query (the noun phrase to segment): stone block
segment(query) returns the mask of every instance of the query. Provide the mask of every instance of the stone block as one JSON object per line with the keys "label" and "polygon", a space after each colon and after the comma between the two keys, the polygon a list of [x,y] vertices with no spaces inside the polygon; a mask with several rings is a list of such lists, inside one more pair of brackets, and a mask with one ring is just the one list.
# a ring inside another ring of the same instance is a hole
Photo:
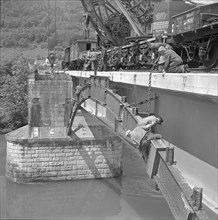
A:
{"label": "stone block", "polygon": [[35,173],[29,176],[33,177],[31,178],[38,178],[42,177],[42,173]]}
{"label": "stone block", "polygon": [[25,163],[30,163],[38,161],[38,159],[36,158],[27,158],[29,159],[23,159],[23,161],[27,162]]}
{"label": "stone block", "polygon": [[59,172],[45,172],[47,173],[43,173],[43,177],[56,177],[58,173]]}
{"label": "stone block", "polygon": [[61,158],[54,157],[53,156],[52,161],[59,161],[60,159]]}
{"label": "stone block", "polygon": [[49,154],[47,153],[43,153],[45,154],[38,154],[40,158],[49,158]]}
{"label": "stone block", "polygon": [[56,157],[65,157],[67,155],[64,153],[56,153],[56,155],[55,153]]}
{"label": "stone block", "polygon": [[59,171],[58,174],[58,176],[71,176],[77,174],[77,171]]}
{"label": "stone block", "polygon": [[47,172],[57,171],[53,168],[55,167],[46,167],[45,170]]}
{"label": "stone block", "polygon": [[46,180],[49,181],[63,181],[67,180],[67,177],[65,176],[59,176],[55,177],[50,177]]}
{"label": "stone block", "polygon": [[72,170],[72,166],[64,166],[60,167],[61,169],[59,170],[64,171],[71,171]]}
{"label": "stone block", "polygon": [[37,158],[36,160],[39,162],[47,162],[51,161],[51,158]]}
{"label": "stone block", "polygon": [[80,166],[81,165],[85,165],[86,163],[84,160],[80,159],[81,160],[77,159],[77,165]]}
{"label": "stone block", "polygon": [[53,171],[61,171],[61,168],[63,167],[59,166],[54,166],[53,169]]}
{"label": "stone block", "polygon": [[77,163],[77,161],[75,160],[67,160],[69,161],[64,161],[64,166],[69,166],[69,164],[72,168],[72,165],[76,165]]}
{"label": "stone block", "polygon": [[50,164],[47,162],[42,162],[42,167],[48,167]]}

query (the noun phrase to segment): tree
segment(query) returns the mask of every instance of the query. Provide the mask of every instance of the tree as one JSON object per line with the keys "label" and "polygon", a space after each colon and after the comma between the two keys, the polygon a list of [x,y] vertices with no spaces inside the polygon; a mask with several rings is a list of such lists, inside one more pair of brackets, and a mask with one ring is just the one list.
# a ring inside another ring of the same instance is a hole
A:
{"label": "tree", "polygon": [[26,39],[24,38],[22,38],[20,39],[18,45],[19,43],[19,47],[23,48],[27,48],[28,47],[28,43]]}
{"label": "tree", "polygon": [[0,90],[1,89],[0,93],[1,95],[0,99],[1,103],[0,116],[0,127],[1,129],[6,128],[15,129],[27,124],[28,108],[28,93],[27,95],[28,88],[27,90],[28,84],[28,73],[29,73],[27,60],[22,57],[19,58],[13,62],[11,70],[13,75],[6,75],[5,83],[1,86]]}

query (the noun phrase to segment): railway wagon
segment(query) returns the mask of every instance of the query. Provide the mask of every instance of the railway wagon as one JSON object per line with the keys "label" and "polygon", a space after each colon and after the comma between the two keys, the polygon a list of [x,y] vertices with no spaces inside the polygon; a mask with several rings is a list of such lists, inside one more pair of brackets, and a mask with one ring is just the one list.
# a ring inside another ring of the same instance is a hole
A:
{"label": "railway wagon", "polygon": [[172,21],[172,16],[176,15],[182,12],[186,11],[195,7],[196,6],[186,3],[186,1],[180,0],[174,1],[176,0],[161,0],[159,1],[154,1],[154,11],[153,15],[152,32],[153,36],[164,35],[171,33]]}
{"label": "railway wagon", "polygon": [[197,65],[197,66],[202,65],[207,68],[214,68],[218,63],[218,3],[211,4],[197,7],[196,7],[176,15],[172,16],[172,31],[173,41],[176,47],[177,52],[179,53],[185,62]]}
{"label": "railway wagon", "polygon": [[62,62],[62,69],[67,68],[70,70],[75,70],[82,69],[83,63],[83,61],[87,55],[87,51],[89,51],[93,49],[96,49],[97,45],[97,43],[95,40],[91,40],[86,39],[82,40],[78,40],[73,43],[71,47],[68,47],[65,49],[64,58]]}

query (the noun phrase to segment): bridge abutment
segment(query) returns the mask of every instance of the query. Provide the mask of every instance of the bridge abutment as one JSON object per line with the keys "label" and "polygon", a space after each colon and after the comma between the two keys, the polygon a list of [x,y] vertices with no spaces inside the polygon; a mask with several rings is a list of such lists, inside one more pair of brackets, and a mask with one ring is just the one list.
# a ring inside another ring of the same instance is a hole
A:
{"label": "bridge abutment", "polygon": [[70,77],[64,74],[60,74],[55,76],[50,75],[36,76],[30,78],[29,83],[29,88],[28,125],[6,134],[7,144],[6,177],[12,181],[19,183],[25,183],[49,181],[59,181],[83,179],[105,178],[118,176],[122,174],[122,165],[121,161],[122,149],[122,143],[119,137],[118,137],[108,129],[101,124],[95,117],[82,110],[75,118],[72,128],[72,132],[71,136],[66,136],[66,129],[71,109],[72,91],[72,81]]}

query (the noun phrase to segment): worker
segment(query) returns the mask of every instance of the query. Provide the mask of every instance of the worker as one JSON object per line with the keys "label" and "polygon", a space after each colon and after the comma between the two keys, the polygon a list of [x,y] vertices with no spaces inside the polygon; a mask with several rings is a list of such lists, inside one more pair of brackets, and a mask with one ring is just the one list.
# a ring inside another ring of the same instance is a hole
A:
{"label": "worker", "polygon": [[164,62],[163,70],[162,71],[162,75],[164,76],[166,72],[171,73],[181,73],[190,72],[187,63],[185,66],[182,59],[176,52],[171,49],[167,49],[163,46],[160,46],[158,49],[158,54],[159,52],[160,56],[164,56],[165,61]]}
{"label": "worker", "polygon": [[79,101],[79,96],[80,92],[82,89],[82,88],[81,84],[78,84],[75,88],[75,92],[76,100]]}
{"label": "worker", "polygon": [[151,140],[161,139],[162,137],[163,136],[159,134],[155,134],[149,130],[158,124],[160,125],[163,121],[163,120],[160,116],[156,117],[155,115],[151,115],[145,118],[141,118],[138,120],[137,127],[131,131],[132,130],[127,130],[125,134],[127,137],[131,138],[132,142],[138,146],[139,150],[142,154],[142,156],[146,163],[147,163],[147,161],[149,153]]}
{"label": "worker", "polygon": [[93,71],[94,69],[94,75],[97,75],[98,61],[97,57],[97,53],[94,48],[93,49],[92,48],[90,52],[89,52],[87,57],[88,61],[85,65],[84,63],[85,70],[87,70],[90,65],[92,65],[91,68]]}
{"label": "worker", "polygon": [[55,63],[56,59],[55,53],[50,53],[47,58],[48,58],[49,61],[51,65],[51,68],[53,68]]}
{"label": "worker", "polygon": [[155,43],[150,43],[150,49],[151,49],[153,53],[152,53],[154,58],[153,59],[154,67],[156,71],[161,73],[164,67],[165,59],[164,55],[160,55],[158,52],[158,47],[159,49],[161,45],[162,46],[167,50],[168,49],[172,49],[172,46],[166,43],[160,42],[153,42]]}
{"label": "worker", "polygon": [[99,66],[100,70],[107,71],[107,50],[105,46],[103,44],[102,47],[101,55],[100,64],[100,68]]}

